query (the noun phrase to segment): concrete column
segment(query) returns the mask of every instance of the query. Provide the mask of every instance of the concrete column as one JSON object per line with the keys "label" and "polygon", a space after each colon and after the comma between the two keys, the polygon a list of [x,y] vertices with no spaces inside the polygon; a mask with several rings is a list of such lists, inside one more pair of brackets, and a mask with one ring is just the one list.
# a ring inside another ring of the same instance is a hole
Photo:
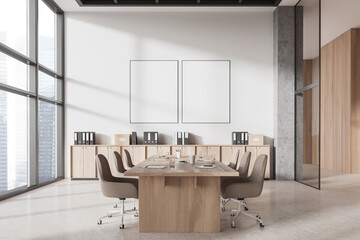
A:
{"label": "concrete column", "polygon": [[274,72],[274,145],[275,149],[274,153],[275,157],[275,176],[277,180],[294,180],[294,128],[295,114],[294,110],[295,74],[295,7],[281,6],[275,10],[274,15]]}

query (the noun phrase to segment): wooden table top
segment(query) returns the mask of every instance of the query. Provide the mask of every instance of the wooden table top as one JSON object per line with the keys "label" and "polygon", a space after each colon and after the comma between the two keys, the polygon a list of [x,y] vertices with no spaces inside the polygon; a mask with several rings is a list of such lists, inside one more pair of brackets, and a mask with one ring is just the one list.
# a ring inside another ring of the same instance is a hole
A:
{"label": "wooden table top", "polygon": [[[195,167],[209,163],[204,162],[197,162],[193,165],[188,162],[189,158],[183,158],[174,160],[176,162],[174,167],[169,167],[169,160],[163,159],[156,159],[152,158],[144,161],[124,173],[125,176],[185,176],[191,177],[198,176],[210,176],[214,177],[231,176],[239,176],[239,172],[216,160],[213,164],[217,167],[210,169],[204,169]],[[154,169],[144,168],[144,166],[167,166],[163,169]],[[187,163],[179,163],[179,160],[187,161]]]}

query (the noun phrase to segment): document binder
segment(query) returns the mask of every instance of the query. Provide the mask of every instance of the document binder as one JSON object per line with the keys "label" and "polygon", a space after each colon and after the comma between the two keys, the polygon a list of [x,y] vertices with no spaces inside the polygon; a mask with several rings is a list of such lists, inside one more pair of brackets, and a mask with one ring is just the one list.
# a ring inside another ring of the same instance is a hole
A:
{"label": "document binder", "polygon": [[76,132],[74,132],[74,145],[78,145],[78,133]]}
{"label": "document binder", "polygon": [[132,132],[131,139],[131,144],[133,145],[137,145],[137,133],[136,132]]}
{"label": "document binder", "polygon": [[86,133],[84,132],[81,133],[82,137],[82,145],[86,145]]}
{"label": "document binder", "polygon": [[245,143],[243,144],[248,145],[249,141],[248,140],[248,132],[245,132]]}
{"label": "document binder", "polygon": [[85,144],[88,145],[90,144],[90,133],[88,132],[85,133],[86,139],[86,140]]}
{"label": "document binder", "polygon": [[177,140],[176,144],[178,145],[182,145],[182,132],[177,132]]}
{"label": "document binder", "polygon": [[144,132],[144,144],[154,145],[158,144],[158,132]]}
{"label": "document binder", "polygon": [[240,132],[241,137],[240,144],[240,145],[244,145],[245,143],[245,132]]}
{"label": "document binder", "polygon": [[95,143],[95,132],[90,132],[90,140],[89,144],[92,145],[96,144]]}
{"label": "document binder", "polygon": [[235,145],[237,144],[237,132],[232,132],[232,144]]}
{"label": "document binder", "polygon": [[153,132],[155,133],[152,133],[153,138],[152,142],[153,141],[152,143],[154,144],[158,144],[158,132]]}
{"label": "document binder", "polygon": [[189,133],[188,132],[184,132],[183,144],[186,145],[190,144],[189,143]]}

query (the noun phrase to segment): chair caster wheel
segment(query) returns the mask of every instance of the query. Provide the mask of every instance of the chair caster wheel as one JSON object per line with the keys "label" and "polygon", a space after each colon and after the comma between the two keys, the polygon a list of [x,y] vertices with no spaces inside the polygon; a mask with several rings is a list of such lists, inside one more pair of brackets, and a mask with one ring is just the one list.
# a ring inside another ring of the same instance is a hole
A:
{"label": "chair caster wheel", "polygon": [[138,214],[135,214],[134,217],[138,217]]}
{"label": "chair caster wheel", "polygon": [[231,226],[231,228],[236,228],[236,227],[235,223],[232,223]]}
{"label": "chair caster wheel", "polygon": [[119,228],[122,229],[124,229],[124,224],[121,224]]}
{"label": "chair caster wheel", "polygon": [[235,214],[233,213],[230,214],[231,216],[235,216]]}
{"label": "chair caster wheel", "polygon": [[112,218],[112,215],[107,216],[110,218]]}
{"label": "chair caster wheel", "polygon": [[259,225],[262,229],[265,225],[263,223],[259,223]]}
{"label": "chair caster wheel", "polygon": [[244,210],[247,211],[248,211],[249,208],[248,207],[244,207]]}
{"label": "chair caster wheel", "polygon": [[226,203],[225,202],[224,198],[223,200],[221,200],[222,203]]}
{"label": "chair caster wheel", "polygon": [[136,207],[133,207],[135,208],[131,209],[135,211],[136,209]]}
{"label": "chair caster wheel", "polygon": [[256,215],[257,220],[258,219],[261,219],[261,216],[260,215]]}
{"label": "chair caster wheel", "polygon": [[225,212],[223,211],[225,211],[225,207],[221,207],[221,211]]}
{"label": "chair caster wheel", "polygon": [[102,220],[100,220],[96,223],[99,225],[103,224],[102,223]]}
{"label": "chair caster wheel", "polygon": [[116,203],[113,207],[113,208],[117,208],[118,207]]}

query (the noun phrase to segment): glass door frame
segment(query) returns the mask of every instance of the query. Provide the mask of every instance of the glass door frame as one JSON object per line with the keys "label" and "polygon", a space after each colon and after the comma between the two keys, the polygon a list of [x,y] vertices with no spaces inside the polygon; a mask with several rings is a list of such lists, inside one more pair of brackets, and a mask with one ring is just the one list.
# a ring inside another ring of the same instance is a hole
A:
{"label": "glass door frame", "polygon": [[[295,65],[294,74],[295,72],[294,85],[295,92],[294,95],[294,177],[295,181],[305,185],[316,189],[321,190],[321,0],[317,0],[319,1],[319,41],[318,45],[319,51],[319,81],[306,86],[301,88],[302,89],[297,89],[297,66],[296,62],[297,58],[297,39],[296,35],[297,23],[297,10],[298,5],[304,0],[299,0],[294,8],[295,14],[295,39],[294,43],[295,55],[295,62],[294,67]],[[318,128],[319,126],[319,130],[318,147],[319,145],[318,154],[318,187],[305,183],[297,179],[297,139],[297,102],[296,97],[304,93],[305,91],[309,90],[318,87],[319,94],[319,123]]]}

